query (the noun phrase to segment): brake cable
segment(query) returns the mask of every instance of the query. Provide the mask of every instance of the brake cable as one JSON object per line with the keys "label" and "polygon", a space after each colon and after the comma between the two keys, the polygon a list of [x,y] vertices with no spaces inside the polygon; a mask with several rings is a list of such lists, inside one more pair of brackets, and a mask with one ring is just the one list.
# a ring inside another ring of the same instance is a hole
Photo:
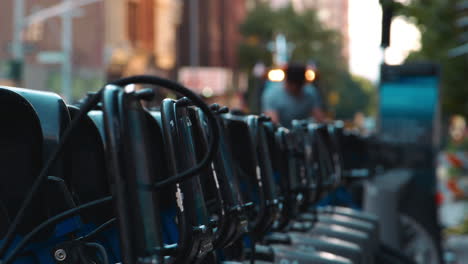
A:
{"label": "brake cable", "polygon": [[13,260],[32,238],[41,231],[48,226],[55,223],[59,222],[68,217],[79,214],[81,211],[112,201],[112,196],[108,196],[106,197],[83,204],[72,209],[67,210],[59,214],[54,216],[43,222],[22,238],[19,242],[15,248],[13,248],[11,252],[4,260],[0,261],[1,264],[7,264]]}
{"label": "brake cable", "polygon": [[92,239],[93,237],[106,230],[116,223],[116,218],[114,217],[112,218],[96,228],[87,234],[76,239],[76,241],[88,241]]}
{"label": "brake cable", "polygon": [[[219,128],[214,115],[210,108],[206,105],[200,97],[184,86],[176,82],[155,76],[143,75],[138,75],[120,79],[110,83],[110,84],[122,87],[131,84],[148,84],[160,86],[179,93],[187,97],[206,114],[213,135],[210,139],[208,150],[202,160],[195,166],[174,176],[154,184],[153,189],[157,190],[193,177],[209,166],[214,156],[217,152],[219,140]],[[43,182],[47,176],[49,170],[66,148],[64,148],[72,133],[81,122],[89,111],[90,111],[98,104],[101,99],[105,86],[96,93],[87,98],[80,110],[65,131],[57,146],[45,164],[39,175],[36,179],[18,211],[5,236],[0,248],[0,257],[4,256],[12,241],[19,224],[24,217],[25,212]],[[11,253],[8,258],[0,262],[0,264],[5,264],[12,259],[13,255]],[[32,232],[29,232],[22,240],[25,245]],[[45,221],[39,226],[41,226],[49,221]]]}
{"label": "brake cable", "polygon": [[110,264],[108,255],[105,249],[101,244],[92,242],[87,242],[89,243],[85,243],[85,246],[91,247],[93,248],[101,254],[103,264]]}

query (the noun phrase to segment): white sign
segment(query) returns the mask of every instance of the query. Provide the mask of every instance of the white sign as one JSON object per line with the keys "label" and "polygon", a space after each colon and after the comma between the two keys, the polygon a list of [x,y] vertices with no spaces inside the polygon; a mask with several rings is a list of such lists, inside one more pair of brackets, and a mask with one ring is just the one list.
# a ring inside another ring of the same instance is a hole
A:
{"label": "white sign", "polygon": [[42,51],[44,52],[39,52],[36,57],[38,62],[44,64],[59,64],[63,62],[63,54],[62,52],[54,51]]}
{"label": "white sign", "polygon": [[219,95],[225,93],[227,89],[231,87],[233,79],[231,70],[219,67],[182,67],[179,71],[178,78],[181,83],[192,90],[205,96],[209,97],[213,95]]}

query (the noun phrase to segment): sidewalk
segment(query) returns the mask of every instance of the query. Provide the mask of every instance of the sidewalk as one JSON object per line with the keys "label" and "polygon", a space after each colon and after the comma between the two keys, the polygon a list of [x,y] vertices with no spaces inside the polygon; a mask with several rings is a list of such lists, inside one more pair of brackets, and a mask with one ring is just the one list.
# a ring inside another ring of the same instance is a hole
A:
{"label": "sidewalk", "polygon": [[455,235],[448,237],[448,238],[445,242],[445,249],[446,255],[445,253],[446,264],[461,264],[468,263],[468,235]]}

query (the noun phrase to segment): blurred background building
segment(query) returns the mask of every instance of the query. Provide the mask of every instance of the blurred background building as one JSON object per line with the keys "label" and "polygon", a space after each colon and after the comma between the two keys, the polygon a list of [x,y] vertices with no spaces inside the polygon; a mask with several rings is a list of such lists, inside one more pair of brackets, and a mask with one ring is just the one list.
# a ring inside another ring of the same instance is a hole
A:
{"label": "blurred background building", "polygon": [[[221,67],[235,73],[237,65],[237,44],[241,38],[237,28],[246,15],[245,0],[197,0],[195,9],[190,5],[190,1],[172,0],[46,0],[42,1],[28,0],[4,0],[2,4],[2,10],[9,10],[2,13],[2,19],[0,41],[0,77],[4,83],[15,85],[14,80],[21,80],[17,85],[35,89],[62,92],[61,76],[66,47],[70,48],[71,84],[74,98],[84,95],[83,90],[99,87],[106,80],[114,79],[125,75],[149,73],[175,78],[179,67],[190,66]],[[63,27],[64,21],[69,18],[71,22],[71,29],[68,33]],[[14,42],[15,32],[19,35],[21,46],[18,53],[18,42]],[[64,34],[69,43],[64,43]],[[71,16],[65,16],[70,9]],[[192,60],[196,53],[196,61]]]}
{"label": "blurred background building", "polygon": [[276,9],[290,5],[299,13],[304,10],[313,9],[325,27],[339,31],[342,36],[343,56],[347,62],[349,55],[348,26],[348,0],[207,0],[41,0],[3,0],[2,5],[2,18],[0,41],[0,82],[41,90],[50,90],[64,95],[67,99],[75,100],[84,95],[86,91],[95,89],[107,81],[128,75],[149,73],[177,79],[190,86],[200,93],[216,96],[231,91],[247,91],[247,72],[239,67],[239,44],[244,40],[239,29],[250,11],[260,3],[268,3]]}
{"label": "blurred background building", "polygon": [[[183,7],[182,23],[179,32],[179,52],[178,57],[180,66],[184,66],[196,64],[192,66],[208,66],[225,67],[234,69],[238,66],[237,57],[237,43],[239,43],[241,37],[238,28],[245,18],[247,10],[246,9],[245,0],[198,0],[198,3],[196,25],[190,23],[190,17],[193,13],[189,4],[184,4]],[[192,63],[190,54],[191,48],[191,34],[195,34],[198,31],[198,42],[195,47],[198,47],[198,60]],[[193,30],[195,26],[199,28]]]}
{"label": "blurred background building", "polygon": [[[14,75],[10,70],[15,63],[20,70],[16,73],[22,76],[4,76],[22,80],[21,85],[35,89],[51,90],[60,84],[60,66],[62,59],[62,40],[63,25],[60,10],[44,10],[62,2],[57,0],[37,1],[29,0],[19,1],[8,0],[2,2],[2,9],[9,12],[2,12],[2,20],[0,42],[0,59],[2,63],[3,75],[9,74]],[[74,38],[69,40],[72,47],[71,54],[74,76],[87,80],[102,80],[102,70],[105,65],[104,52],[106,44],[105,23],[105,4],[101,1],[77,8],[72,11],[72,33]],[[19,35],[21,46],[14,42],[15,33]]]}
{"label": "blurred background building", "polygon": [[246,0],[193,0],[185,1],[182,10],[181,24],[178,31],[177,79],[184,84],[207,97],[214,97],[219,102],[228,104],[229,92],[237,89],[241,86],[246,90],[246,76],[239,71],[238,46],[242,38],[239,29],[247,14]]}
{"label": "blurred background building", "polygon": [[[10,11],[2,13],[2,20],[0,42],[0,60],[2,64],[2,77],[12,77],[11,64],[18,64],[22,69],[22,76],[12,76],[22,80],[21,86],[36,89],[60,92],[60,80],[64,73],[60,70],[66,54],[65,46],[70,48],[70,62],[72,69],[71,85],[74,97],[83,95],[83,89],[100,86],[106,79],[118,77],[123,74],[140,74],[150,70],[166,76],[176,66],[176,31],[180,21],[180,0],[83,0],[71,1],[45,0],[40,2],[32,0],[7,0],[2,2],[2,9]],[[22,43],[20,54],[15,56],[14,30],[16,22],[21,24],[20,28],[16,27]],[[63,27],[64,22],[68,17],[71,21],[71,28],[68,33]],[[17,9],[21,9],[19,16],[14,16]],[[70,11],[71,16],[63,15]]]}

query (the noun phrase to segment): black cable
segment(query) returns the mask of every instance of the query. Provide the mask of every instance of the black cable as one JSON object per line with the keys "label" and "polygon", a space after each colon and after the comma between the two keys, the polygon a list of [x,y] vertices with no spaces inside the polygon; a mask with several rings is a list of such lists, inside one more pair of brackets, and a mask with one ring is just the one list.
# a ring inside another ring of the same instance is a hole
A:
{"label": "black cable", "polygon": [[[112,83],[121,87],[131,84],[143,83],[157,85],[180,93],[187,97],[205,113],[210,124],[211,131],[213,135],[210,139],[208,151],[200,163],[194,167],[167,179],[157,183],[153,186],[156,190],[189,178],[197,174],[210,165],[212,159],[217,152],[219,137],[219,132],[216,119],[213,113],[200,97],[182,85],[176,82],[154,76],[141,75],[119,79]],[[57,146],[45,164],[39,175],[34,182],[31,188],[23,202],[8,230],[0,247],[0,258],[3,257],[14,236],[19,224],[23,218],[26,210],[32,201],[35,195],[39,189],[42,183],[48,175],[48,171],[57,160],[64,150],[64,146],[77,126],[79,125],[89,111],[95,107],[101,98],[104,87],[95,94],[89,97],[82,107],[77,115],[72,121],[65,131]]]}
{"label": "black cable", "polygon": [[112,201],[112,196],[107,197],[103,198],[87,203],[83,204],[72,209],[67,210],[43,222],[22,238],[21,240],[11,252],[4,260],[0,262],[2,264],[7,264],[11,262],[34,236],[48,226],[56,223],[66,218],[77,214],[86,209]]}
{"label": "black cable", "polygon": [[92,96],[84,103],[82,108],[76,117],[72,121],[70,125],[65,131],[58,145],[53,152],[41,171],[39,175],[34,182],[31,188],[26,197],[22,203],[20,208],[9,228],[5,236],[0,248],[0,258],[3,257],[10,243],[11,243],[20,222],[23,218],[26,210],[34,198],[35,195],[39,189],[44,180],[47,178],[49,170],[52,166],[57,160],[65,149],[64,146],[66,142],[70,137],[74,129],[79,125],[81,121],[87,113],[89,111],[99,102],[102,92],[102,90],[96,94]]}
{"label": "black cable", "polygon": [[120,86],[125,86],[131,84],[136,84],[141,83],[157,85],[166,88],[173,90],[187,97],[197,106],[204,112],[210,124],[210,128],[212,135],[209,139],[208,151],[200,162],[196,166],[174,176],[156,183],[155,182],[154,189],[160,189],[185,180],[199,173],[208,168],[217,152],[219,143],[219,127],[215,115],[209,107],[200,97],[190,90],[182,85],[176,82],[154,76],[142,75],[134,76],[120,79],[111,83]]}
{"label": "black cable", "polygon": [[89,233],[83,236],[76,239],[76,240],[81,241],[88,241],[101,232],[109,228],[116,223],[116,219],[115,217],[107,221]]}
{"label": "black cable", "polygon": [[101,255],[102,256],[103,264],[110,264],[109,259],[107,253],[105,249],[101,244],[92,242],[88,242],[90,243],[85,243],[86,246],[95,248]]}

